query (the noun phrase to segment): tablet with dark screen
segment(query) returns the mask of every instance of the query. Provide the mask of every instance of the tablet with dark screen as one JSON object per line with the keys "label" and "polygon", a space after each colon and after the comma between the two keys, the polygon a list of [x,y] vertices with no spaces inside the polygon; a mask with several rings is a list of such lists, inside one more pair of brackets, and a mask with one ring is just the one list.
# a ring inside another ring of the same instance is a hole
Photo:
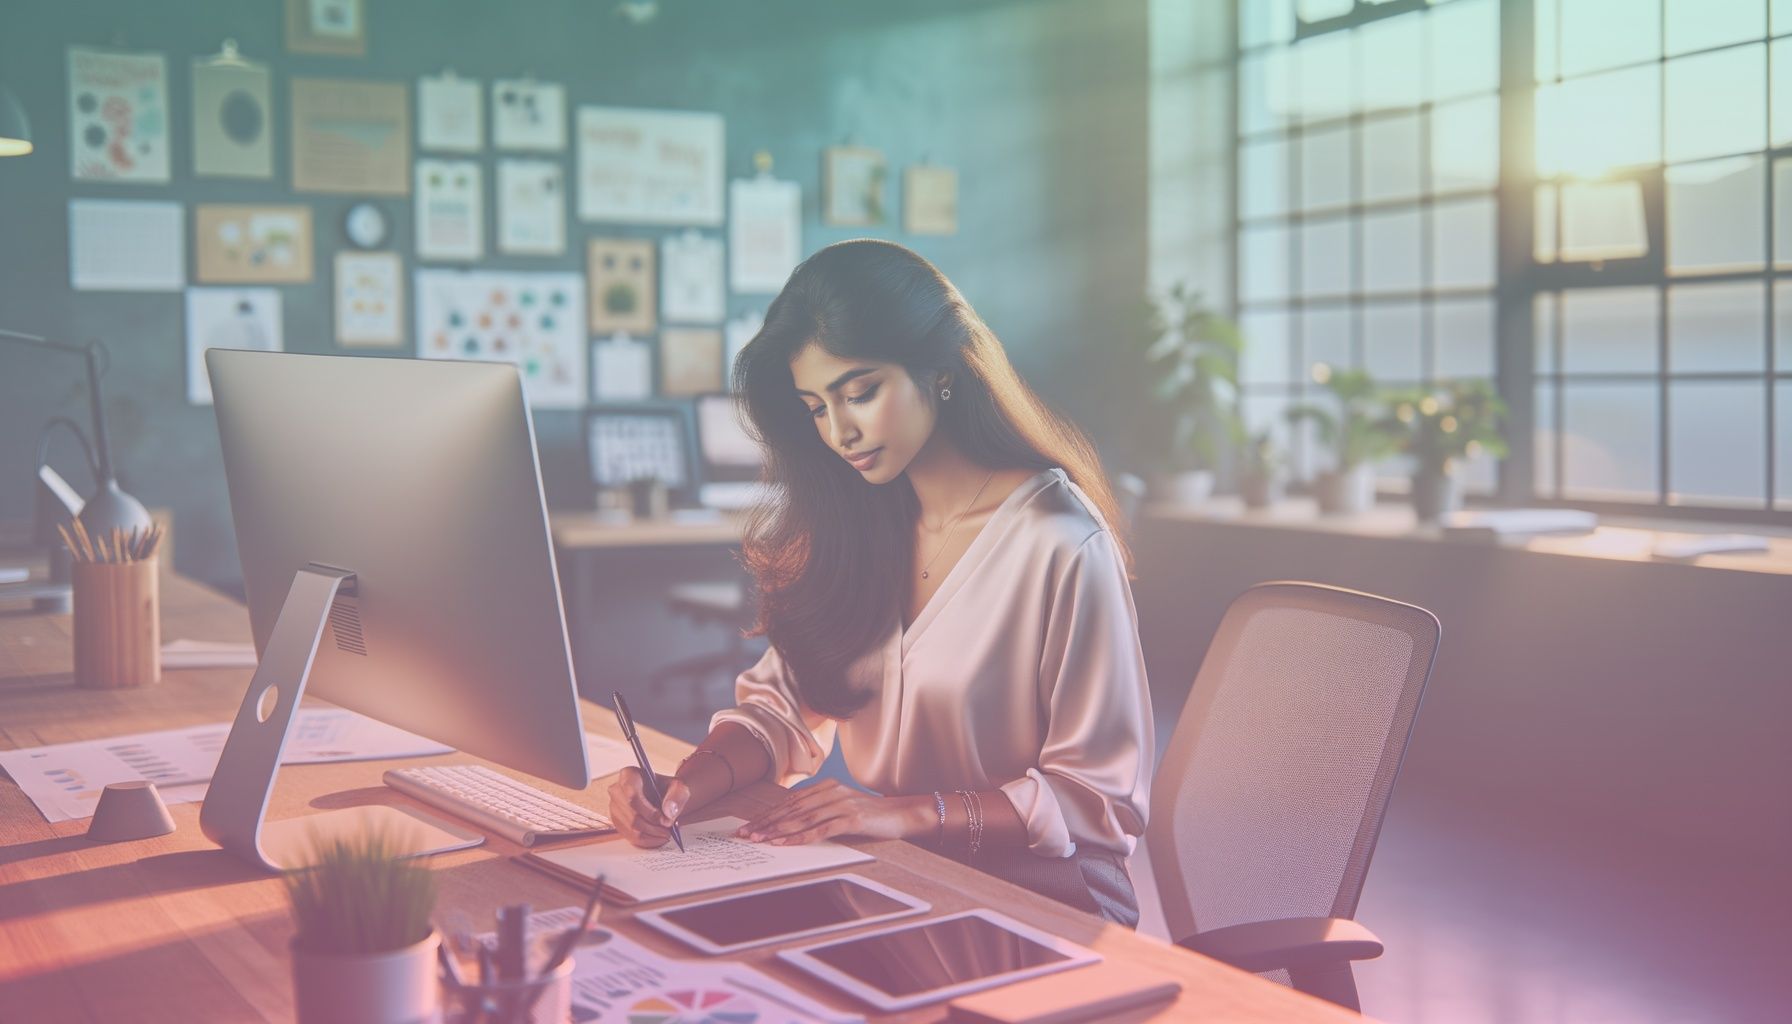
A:
{"label": "tablet with dark screen", "polygon": [[781,958],[883,1010],[902,1010],[1026,978],[1100,961],[1099,955],[1079,945],[989,911],[978,910],[890,928],[779,953]]}
{"label": "tablet with dark screen", "polygon": [[704,952],[718,955],[766,944],[802,938],[925,912],[928,904],[909,895],[857,875],[847,874],[816,879],[641,913],[637,919]]}

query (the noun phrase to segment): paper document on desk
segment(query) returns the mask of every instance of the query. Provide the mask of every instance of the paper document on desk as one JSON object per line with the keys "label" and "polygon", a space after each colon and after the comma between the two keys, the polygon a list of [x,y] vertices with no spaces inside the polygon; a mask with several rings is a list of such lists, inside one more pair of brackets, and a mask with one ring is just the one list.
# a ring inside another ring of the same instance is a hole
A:
{"label": "paper document on desk", "polygon": [[[93,740],[0,751],[0,764],[50,822],[89,818],[104,786],[116,782],[153,781],[166,804],[202,801],[230,730],[228,722]],[[287,738],[282,764],[301,764],[410,757],[450,753],[454,749],[341,708],[300,709]]]}
{"label": "paper document on desk", "polygon": [[596,780],[616,773],[624,768],[637,765],[631,747],[621,741],[587,732],[586,739],[589,779]]}
{"label": "paper document on desk", "polygon": [[[616,932],[599,926],[595,926],[576,952],[572,981],[572,1020],[581,1024],[640,1024],[644,1021],[737,1021],[747,1024],[861,1024],[865,1018],[860,1014],[835,1010],[744,964],[727,961],[689,961],[662,956]],[[530,933],[556,932],[579,925],[583,908],[569,906],[529,915]]]}
{"label": "paper document on desk", "polygon": [[604,896],[616,903],[635,903],[687,895],[860,863],[875,858],[860,850],[827,840],[803,845],[781,846],[733,838],[744,819],[727,817],[681,826],[684,852],[670,844],[657,849],[641,849],[621,839],[532,851],[520,859],[574,885],[585,887],[601,872],[606,878]]}

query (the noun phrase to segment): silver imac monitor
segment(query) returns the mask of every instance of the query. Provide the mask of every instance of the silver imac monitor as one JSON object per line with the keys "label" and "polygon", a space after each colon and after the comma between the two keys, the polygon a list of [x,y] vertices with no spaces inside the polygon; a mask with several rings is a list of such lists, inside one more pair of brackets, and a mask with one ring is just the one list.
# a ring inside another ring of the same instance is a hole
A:
{"label": "silver imac monitor", "polygon": [[250,618],[260,659],[201,814],[206,834],[250,860],[275,868],[295,860],[289,843],[319,833],[324,815],[262,823],[290,713],[304,692],[545,780],[578,789],[588,782],[585,742],[529,411],[518,372],[509,364],[213,350],[206,354]]}

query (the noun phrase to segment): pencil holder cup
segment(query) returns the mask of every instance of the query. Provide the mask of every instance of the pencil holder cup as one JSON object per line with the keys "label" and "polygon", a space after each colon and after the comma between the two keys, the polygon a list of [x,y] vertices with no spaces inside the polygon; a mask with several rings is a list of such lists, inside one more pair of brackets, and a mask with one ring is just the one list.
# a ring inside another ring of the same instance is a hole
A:
{"label": "pencil holder cup", "polygon": [[160,651],[158,559],[152,558],[127,562],[77,562],[72,565],[74,669],[77,687],[101,689],[136,687],[160,681]]}
{"label": "pencil holder cup", "polygon": [[568,957],[554,971],[523,979],[456,986],[451,981],[444,984],[443,991],[448,1012],[444,1018],[447,1024],[567,1024],[572,1014],[572,974],[575,964],[574,958]]}

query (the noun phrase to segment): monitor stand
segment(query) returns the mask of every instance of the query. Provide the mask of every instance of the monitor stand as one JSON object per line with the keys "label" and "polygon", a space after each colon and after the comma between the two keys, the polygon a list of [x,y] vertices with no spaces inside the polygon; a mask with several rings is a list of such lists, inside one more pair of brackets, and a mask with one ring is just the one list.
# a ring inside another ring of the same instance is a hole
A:
{"label": "monitor stand", "polygon": [[478,846],[483,836],[412,810],[383,805],[358,806],[275,821],[263,820],[290,727],[306,686],[313,661],[337,595],[355,593],[355,573],[311,562],[296,575],[224,746],[200,813],[202,833],[228,851],[251,864],[270,870],[287,870],[311,863],[313,850],[335,840],[378,834],[403,857],[416,856]]}

